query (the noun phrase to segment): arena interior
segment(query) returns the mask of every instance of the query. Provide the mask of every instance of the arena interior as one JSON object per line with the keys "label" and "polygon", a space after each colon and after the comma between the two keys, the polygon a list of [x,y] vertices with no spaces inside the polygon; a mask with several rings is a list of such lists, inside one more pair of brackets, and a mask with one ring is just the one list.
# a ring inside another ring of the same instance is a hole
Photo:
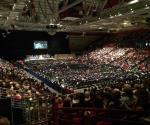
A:
{"label": "arena interior", "polygon": [[121,125],[150,125],[150,0],[0,0],[0,125]]}

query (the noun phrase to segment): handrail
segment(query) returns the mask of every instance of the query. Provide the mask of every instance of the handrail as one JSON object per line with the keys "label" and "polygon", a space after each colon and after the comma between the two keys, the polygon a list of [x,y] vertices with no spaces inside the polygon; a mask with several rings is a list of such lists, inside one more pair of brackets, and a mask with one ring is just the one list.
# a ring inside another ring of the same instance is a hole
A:
{"label": "handrail", "polygon": [[24,68],[25,70],[35,77],[41,80],[42,81],[48,86],[56,91],[60,93],[65,93],[63,88],[57,84],[52,83],[51,80],[47,79],[49,78],[43,78],[45,77],[41,76],[33,71],[29,68]]}
{"label": "handrail", "polygon": [[[58,109],[54,109],[54,124],[57,125],[62,125],[61,123],[67,123],[63,125],[65,125],[75,124],[76,124],[74,120],[77,119],[78,125],[86,125],[87,123],[87,121],[93,121],[88,124],[89,125],[96,125],[93,122],[99,123],[97,122],[103,122],[118,123],[118,124],[121,123],[138,125],[142,124],[146,125],[149,124],[148,122],[142,119],[136,119],[139,118],[144,118],[142,117],[146,114],[150,114],[150,111],[138,110],[132,110],[114,109],[110,109],[92,108],[60,108]],[[133,115],[139,116],[134,120],[130,119],[130,116],[135,116]],[[87,115],[84,114],[87,112],[91,112],[91,114]]]}
{"label": "handrail", "polygon": [[120,112],[133,113],[150,113],[150,111],[138,110],[133,110],[119,109],[114,109],[116,108],[111,109],[97,108],[87,108],[75,107],[67,108],[69,107],[65,107],[63,108],[55,108],[56,111],[62,110],[75,111],[73,110],[84,111],[88,111],[86,110],[90,111],[94,111],[98,112],[96,111],[110,112],[110,111],[115,112]]}
{"label": "handrail", "polygon": [[0,100],[2,98],[6,98],[6,93],[7,89],[5,88],[0,87]]}

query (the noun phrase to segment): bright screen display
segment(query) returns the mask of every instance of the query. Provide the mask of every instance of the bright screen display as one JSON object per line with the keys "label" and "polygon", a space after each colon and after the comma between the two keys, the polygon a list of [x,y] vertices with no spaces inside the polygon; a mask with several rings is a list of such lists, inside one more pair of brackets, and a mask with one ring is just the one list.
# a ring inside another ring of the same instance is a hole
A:
{"label": "bright screen display", "polygon": [[34,41],[34,49],[48,49],[48,45],[47,41]]}

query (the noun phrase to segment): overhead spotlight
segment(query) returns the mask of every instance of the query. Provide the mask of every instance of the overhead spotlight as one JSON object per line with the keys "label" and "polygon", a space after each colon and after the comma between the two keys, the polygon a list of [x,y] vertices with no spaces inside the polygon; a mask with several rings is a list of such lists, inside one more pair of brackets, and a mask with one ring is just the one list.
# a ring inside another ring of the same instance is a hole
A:
{"label": "overhead spotlight", "polygon": [[100,30],[104,28],[102,27],[97,28]]}
{"label": "overhead spotlight", "polygon": [[20,17],[16,16],[16,20],[19,20],[19,18]]}
{"label": "overhead spotlight", "polygon": [[146,3],[145,8],[145,9],[149,9],[150,8]]}
{"label": "overhead spotlight", "polygon": [[57,28],[62,28],[63,26],[63,25],[59,23],[55,25],[57,25]]}
{"label": "overhead spotlight", "polygon": [[114,18],[114,15],[113,17],[111,14],[109,18]]}
{"label": "overhead spotlight", "polygon": [[51,23],[47,26],[49,26],[49,28],[57,29],[58,28],[57,24]]}
{"label": "overhead spotlight", "polygon": [[12,9],[15,10],[16,6],[15,2]]}
{"label": "overhead spotlight", "polygon": [[132,14],[134,12],[132,8],[130,10]]}
{"label": "overhead spotlight", "polygon": [[59,24],[50,23],[49,25],[46,25],[46,29],[49,35],[53,35],[52,36],[56,34],[58,28],[61,28],[59,27],[63,25]]}
{"label": "overhead spotlight", "polygon": [[120,13],[118,13],[118,16],[122,16],[122,14]]}
{"label": "overhead spotlight", "polygon": [[128,20],[123,20],[125,21],[121,24],[125,27],[127,27],[131,26],[131,22]]}
{"label": "overhead spotlight", "polygon": [[140,1],[138,0],[133,0],[127,3],[129,5],[134,4]]}

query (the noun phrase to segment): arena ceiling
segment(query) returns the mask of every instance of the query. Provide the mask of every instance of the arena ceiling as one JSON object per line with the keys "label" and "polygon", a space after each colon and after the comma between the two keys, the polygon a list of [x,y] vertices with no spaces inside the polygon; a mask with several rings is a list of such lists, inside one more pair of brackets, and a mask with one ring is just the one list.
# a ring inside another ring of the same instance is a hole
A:
{"label": "arena ceiling", "polygon": [[116,32],[129,29],[140,28],[144,28],[149,29],[150,23],[150,0],[0,0],[0,28],[6,30],[18,30],[41,31],[49,31],[52,35],[54,31],[61,32],[83,32],[87,31],[110,32]]}

